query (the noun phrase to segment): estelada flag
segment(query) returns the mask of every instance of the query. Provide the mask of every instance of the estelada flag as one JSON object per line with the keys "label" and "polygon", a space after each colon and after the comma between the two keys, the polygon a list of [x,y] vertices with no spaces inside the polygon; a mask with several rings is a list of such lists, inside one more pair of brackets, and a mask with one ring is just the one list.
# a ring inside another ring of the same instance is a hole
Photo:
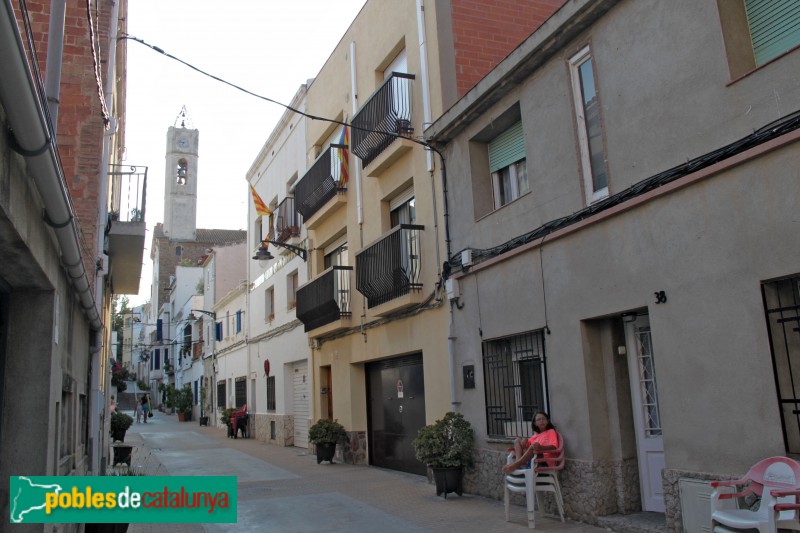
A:
{"label": "estelada flag", "polygon": [[272,212],[263,201],[254,188],[251,183],[250,187],[255,206],[256,212],[259,216],[268,216],[272,215]]}
{"label": "estelada flag", "polygon": [[[341,188],[347,183],[349,175],[349,163],[348,152],[346,148],[337,148],[337,156],[339,160],[340,167],[339,186]],[[349,128],[345,125],[342,132],[339,143],[341,145],[349,147]]]}

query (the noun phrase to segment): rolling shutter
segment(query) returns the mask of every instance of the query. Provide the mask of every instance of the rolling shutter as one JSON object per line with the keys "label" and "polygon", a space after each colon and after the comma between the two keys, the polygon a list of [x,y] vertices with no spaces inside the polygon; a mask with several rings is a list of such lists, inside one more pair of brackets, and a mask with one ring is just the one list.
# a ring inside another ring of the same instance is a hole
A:
{"label": "rolling shutter", "polygon": [[746,10],[757,67],[796,46],[800,45],[800,3],[796,0],[745,0]]}
{"label": "rolling shutter", "polygon": [[524,134],[521,121],[512,126],[489,143],[489,157],[490,171],[493,173],[518,161],[525,158],[525,147]]}

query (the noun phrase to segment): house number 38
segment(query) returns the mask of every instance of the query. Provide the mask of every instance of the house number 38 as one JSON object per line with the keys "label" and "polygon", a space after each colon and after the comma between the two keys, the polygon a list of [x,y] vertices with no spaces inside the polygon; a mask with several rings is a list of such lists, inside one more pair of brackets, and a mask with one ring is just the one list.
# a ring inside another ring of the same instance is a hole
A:
{"label": "house number 38", "polygon": [[655,303],[658,304],[666,303],[667,299],[667,297],[665,291],[656,291],[658,292],[654,292],[655,299]]}

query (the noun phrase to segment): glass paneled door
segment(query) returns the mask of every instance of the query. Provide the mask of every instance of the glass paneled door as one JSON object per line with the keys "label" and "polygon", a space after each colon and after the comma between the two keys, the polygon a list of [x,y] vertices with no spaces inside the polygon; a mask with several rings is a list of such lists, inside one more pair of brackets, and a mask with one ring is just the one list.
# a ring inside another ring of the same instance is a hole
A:
{"label": "glass paneled door", "polygon": [[643,511],[665,512],[662,472],[665,466],[664,449],[659,407],[654,352],[648,315],[637,315],[630,321],[625,322],[626,339],[634,423],[636,435],[638,462],[642,499]]}

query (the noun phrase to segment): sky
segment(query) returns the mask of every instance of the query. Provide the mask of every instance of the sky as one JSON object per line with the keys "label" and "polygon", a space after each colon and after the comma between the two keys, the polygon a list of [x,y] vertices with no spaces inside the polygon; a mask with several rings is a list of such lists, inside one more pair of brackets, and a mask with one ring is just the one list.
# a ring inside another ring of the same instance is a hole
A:
{"label": "sky", "polygon": [[[129,296],[130,307],[148,301],[152,274],[150,248],[154,224],[163,221],[166,135],[185,105],[192,127],[199,130],[197,228],[246,229],[249,194],[246,173],[284,111],[281,106],[258,99],[198,73],[186,66],[132,40],[128,40],[125,165],[148,166],[146,210],[147,229],[139,294]],[[239,0],[235,2],[200,0],[135,0],[128,3],[128,33],[200,69],[257,94],[288,105],[300,86],[318,73],[364,4],[366,0]]]}

